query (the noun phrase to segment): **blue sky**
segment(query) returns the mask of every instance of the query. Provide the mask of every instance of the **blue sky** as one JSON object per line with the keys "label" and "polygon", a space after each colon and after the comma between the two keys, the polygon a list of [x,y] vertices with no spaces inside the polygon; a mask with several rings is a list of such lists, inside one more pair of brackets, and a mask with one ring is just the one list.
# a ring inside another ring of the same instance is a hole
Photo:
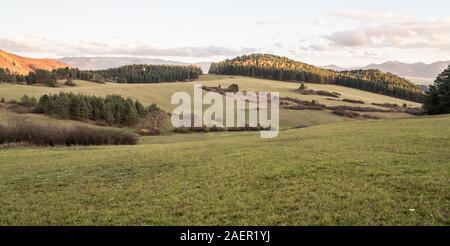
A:
{"label": "blue sky", "polygon": [[406,62],[431,62],[450,59],[450,2],[442,0],[415,1],[321,0],[309,1],[267,0],[253,1],[238,0],[218,1],[192,0],[188,1],[174,0],[157,1],[131,0],[124,1],[114,0],[72,0],[58,1],[44,0],[36,1],[16,0],[2,2],[0,20],[2,27],[0,31],[0,49],[34,57],[91,56],[132,56],[155,57],[189,62],[214,61],[251,52],[267,52],[286,56],[317,65],[335,64],[343,66],[355,66],[390,60],[398,60]]}

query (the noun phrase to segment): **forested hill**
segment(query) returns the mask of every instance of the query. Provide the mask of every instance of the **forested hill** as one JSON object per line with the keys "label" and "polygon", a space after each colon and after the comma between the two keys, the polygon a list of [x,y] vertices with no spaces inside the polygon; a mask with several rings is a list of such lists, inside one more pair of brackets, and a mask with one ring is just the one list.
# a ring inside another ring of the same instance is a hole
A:
{"label": "forested hill", "polygon": [[39,69],[46,70],[51,70],[61,68],[70,67],[70,66],[60,61],[52,59],[39,59],[20,56],[4,51],[0,49],[0,68],[6,71],[6,70],[13,74],[27,75],[30,72],[35,71]]}
{"label": "forested hill", "polygon": [[91,71],[101,75],[105,79],[120,83],[156,83],[163,82],[184,81],[188,81],[198,79],[202,72],[201,68],[193,65],[189,66],[163,65],[149,65],[143,64],[139,65],[129,65],[111,69]]}
{"label": "forested hill", "polygon": [[237,75],[276,80],[287,81],[299,81],[314,83],[325,83],[336,84],[382,94],[399,98],[420,102],[423,100],[423,93],[421,89],[405,79],[389,73],[384,73],[376,69],[366,70],[336,71],[317,67],[301,62],[295,61],[289,58],[277,56],[269,54],[250,54],[230,59],[217,63],[213,63],[210,68],[209,73],[218,74]]}

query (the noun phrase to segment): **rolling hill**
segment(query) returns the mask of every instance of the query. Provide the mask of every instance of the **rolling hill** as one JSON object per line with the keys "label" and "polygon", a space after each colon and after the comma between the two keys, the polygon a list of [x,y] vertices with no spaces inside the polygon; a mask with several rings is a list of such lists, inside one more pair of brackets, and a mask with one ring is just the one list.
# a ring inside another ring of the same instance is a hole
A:
{"label": "rolling hill", "polygon": [[[76,80],[77,86],[72,87],[64,86],[61,80],[59,87],[53,88],[42,86],[31,86],[16,84],[5,83],[0,86],[0,98],[5,98],[6,101],[11,100],[19,100],[25,94],[38,98],[42,95],[47,94],[55,94],[61,92],[71,92],[91,95],[104,96],[115,94],[133,98],[138,100],[146,105],[155,103],[160,107],[170,113],[176,106],[171,104],[172,94],[179,91],[185,91],[192,95],[193,93],[193,85],[198,82],[210,87],[220,85],[223,87],[227,87],[233,83],[238,84],[241,91],[278,91],[282,97],[296,98],[307,101],[313,101],[330,107],[337,106],[360,106],[378,109],[384,109],[374,104],[394,104],[401,105],[406,104],[411,107],[420,107],[420,104],[379,94],[336,85],[311,83],[304,83],[307,88],[313,90],[318,91],[322,90],[342,94],[341,98],[365,101],[365,104],[356,104],[339,100],[329,100],[327,96],[313,95],[303,95],[294,91],[300,86],[296,83],[284,82],[237,76],[209,75],[202,75],[197,81],[191,82],[158,83],[142,84],[105,83],[105,84]],[[357,120],[352,118],[344,117],[334,114],[329,110],[298,110],[282,109],[280,112],[280,128],[285,129]],[[383,119],[388,118],[412,117],[412,115],[400,112],[369,112],[364,114],[372,115]]]}
{"label": "rolling hill", "polygon": [[285,57],[278,56],[270,54],[250,54],[212,64],[208,73],[231,75],[237,75],[284,81],[306,82],[326,84],[336,84],[391,96],[421,102],[423,99],[423,93],[421,89],[407,80],[390,73],[384,73],[376,69],[363,70],[339,71],[321,68]]}
{"label": "rolling hill", "polygon": [[440,61],[428,64],[422,62],[412,63],[405,63],[397,61],[389,61],[382,63],[378,64],[374,63],[368,65],[364,67],[352,68],[346,68],[334,65],[323,66],[322,68],[335,70],[336,71],[342,71],[352,69],[377,69],[383,72],[389,72],[398,76],[407,78],[411,78],[415,81],[420,80],[418,81],[434,80],[450,63],[450,61]]}
{"label": "rolling hill", "polygon": [[27,74],[31,71],[38,69],[49,70],[60,68],[70,67],[71,66],[61,61],[56,60],[52,59],[43,59],[29,58],[20,56],[0,50],[0,68],[7,69],[13,73],[21,74],[23,75]]}

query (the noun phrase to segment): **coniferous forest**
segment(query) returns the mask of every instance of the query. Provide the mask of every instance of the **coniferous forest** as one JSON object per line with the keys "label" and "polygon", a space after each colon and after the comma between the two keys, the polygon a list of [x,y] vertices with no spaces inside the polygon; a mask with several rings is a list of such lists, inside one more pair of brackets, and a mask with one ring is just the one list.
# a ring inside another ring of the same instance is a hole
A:
{"label": "coniferous forest", "polygon": [[25,82],[28,84],[44,84],[53,87],[57,86],[57,80],[68,79],[74,80],[75,79],[83,80],[100,83],[108,82],[127,83],[158,83],[165,82],[188,81],[198,79],[202,72],[201,68],[194,66],[157,65],[142,65],[129,65],[117,68],[102,70],[82,70],[75,68],[61,68],[50,71],[38,69],[29,73],[28,75],[13,74],[9,70],[0,68],[0,81],[5,82],[18,83]]}
{"label": "coniferous forest", "polygon": [[117,68],[103,70],[91,71],[96,73],[108,80],[120,83],[154,83],[165,82],[184,81],[188,81],[198,79],[202,72],[201,68],[196,66],[186,66],[164,65],[145,65],[129,65]]}
{"label": "coniferous forest", "polygon": [[316,83],[324,83],[335,84],[354,88],[400,98],[418,102],[423,102],[424,94],[421,89],[405,79],[389,73],[384,73],[378,70],[355,70],[339,72],[332,70],[319,68],[308,64],[292,60],[288,58],[267,54],[251,54],[230,59],[217,63],[213,63],[210,68],[209,73],[216,74],[238,75],[266,79],[286,81],[292,81]]}
{"label": "coniferous forest", "polygon": [[146,108],[138,101],[133,100],[129,98],[124,98],[119,95],[109,95],[103,98],[103,97],[84,95],[80,95],[69,93],[60,92],[59,94],[47,95],[41,96],[36,106],[36,111],[39,113],[43,113],[63,119],[81,120],[82,121],[89,120],[97,122],[102,122],[107,125],[114,126],[133,126],[137,124],[140,118],[144,116],[153,110],[152,107]]}

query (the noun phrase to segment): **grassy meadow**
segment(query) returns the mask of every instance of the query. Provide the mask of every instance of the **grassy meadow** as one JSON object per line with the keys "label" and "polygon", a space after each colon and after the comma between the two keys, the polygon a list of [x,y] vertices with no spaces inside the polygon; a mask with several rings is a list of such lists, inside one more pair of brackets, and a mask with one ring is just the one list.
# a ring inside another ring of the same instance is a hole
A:
{"label": "grassy meadow", "polygon": [[[152,137],[142,137],[138,145],[125,146],[65,147],[0,147],[0,225],[450,225],[450,153],[448,149],[450,142],[450,116],[430,117],[417,117],[402,113],[371,113],[384,118],[380,120],[356,120],[335,115],[327,111],[301,110],[280,110],[281,133],[277,139],[260,139],[258,132],[224,132],[201,134],[168,134]],[[182,91],[193,92],[193,82],[157,84],[99,84],[76,80],[77,87],[62,86],[57,88],[0,83],[0,98],[19,100],[24,94],[37,97],[44,94],[62,91],[104,96],[110,94],[118,94],[140,100],[146,104],[156,103],[165,110],[171,111],[170,99],[173,92]],[[281,95],[315,101],[328,105],[356,105],[350,103],[333,101],[317,95],[301,95],[292,91],[300,85],[294,83],[230,76],[204,75],[197,81],[209,86],[238,84],[241,90],[254,91],[279,91]],[[366,101],[365,107],[377,107],[370,103],[398,103],[418,108],[419,104],[359,90],[338,86],[305,83],[309,89],[338,92],[345,98]],[[37,123],[70,126],[81,122],[54,119],[43,115],[12,113],[0,108],[0,125],[12,120],[29,120]]]}
{"label": "grassy meadow", "polygon": [[[399,105],[407,104],[412,107],[419,107],[420,104],[395,98],[351,88],[333,85],[306,83],[305,84],[309,89],[318,90],[325,90],[331,92],[336,92],[342,94],[342,98],[357,100],[362,100],[367,104],[363,105],[338,101],[328,100],[326,96],[310,95],[302,95],[293,91],[299,87],[298,83],[275,81],[236,76],[212,75],[202,75],[198,81],[192,82],[163,83],[157,84],[126,84],[110,83],[102,84],[84,81],[76,81],[77,86],[73,87],[64,86],[62,80],[59,87],[55,88],[4,83],[0,84],[0,98],[5,98],[5,100],[19,100],[25,94],[39,98],[41,95],[61,92],[71,92],[92,95],[104,96],[112,94],[117,94],[138,100],[147,105],[155,103],[160,107],[170,113],[176,106],[169,103],[174,92],[181,91],[188,92],[192,97],[193,93],[193,85],[196,83],[201,83],[206,86],[219,86],[226,87],[234,83],[238,84],[241,91],[269,91],[280,92],[280,96],[285,97],[291,97],[309,101],[314,100],[319,103],[331,106],[343,105],[352,106],[359,106],[381,108],[370,104],[375,103],[395,103]],[[280,110],[280,125],[281,129],[286,129],[323,124],[336,123],[354,120],[349,118],[338,116],[326,111],[319,111],[305,110],[301,111],[289,110]],[[402,113],[376,113],[366,113],[383,118],[411,117],[411,115]]]}
{"label": "grassy meadow", "polygon": [[449,190],[450,156],[448,149],[450,142],[450,116],[370,121],[357,121],[283,131],[278,138],[270,140],[260,139],[256,133],[220,133],[166,136],[143,138],[141,144],[134,146],[31,148],[8,148],[0,151],[0,224],[5,225],[449,225],[450,194]]}
{"label": "grassy meadow", "polygon": [[[8,100],[18,100],[25,94],[32,96],[38,97],[44,94],[55,93],[61,91],[103,96],[114,94],[119,94],[126,97],[131,97],[140,101],[146,104],[156,103],[162,108],[168,111],[172,110],[174,106],[170,104],[171,97],[174,92],[180,91],[184,91],[193,95],[193,84],[198,83],[208,86],[215,86],[220,85],[224,87],[234,83],[238,84],[241,91],[245,90],[250,91],[271,91],[280,92],[280,96],[299,97],[305,100],[314,100],[326,105],[355,105],[350,103],[331,101],[322,96],[312,95],[300,95],[292,90],[299,88],[299,83],[268,80],[236,76],[208,75],[203,75],[198,81],[190,82],[161,83],[147,84],[129,84],[109,83],[103,84],[84,81],[75,81],[77,86],[73,87],[63,86],[55,88],[51,88],[43,86],[34,86],[4,83],[0,85],[0,96]],[[342,94],[342,98],[346,98],[365,101],[368,106],[372,103],[396,103],[400,105],[404,103],[416,107],[421,105],[417,103],[351,88],[334,85],[322,84],[304,83],[309,89],[318,90],[325,90],[335,92]]]}

